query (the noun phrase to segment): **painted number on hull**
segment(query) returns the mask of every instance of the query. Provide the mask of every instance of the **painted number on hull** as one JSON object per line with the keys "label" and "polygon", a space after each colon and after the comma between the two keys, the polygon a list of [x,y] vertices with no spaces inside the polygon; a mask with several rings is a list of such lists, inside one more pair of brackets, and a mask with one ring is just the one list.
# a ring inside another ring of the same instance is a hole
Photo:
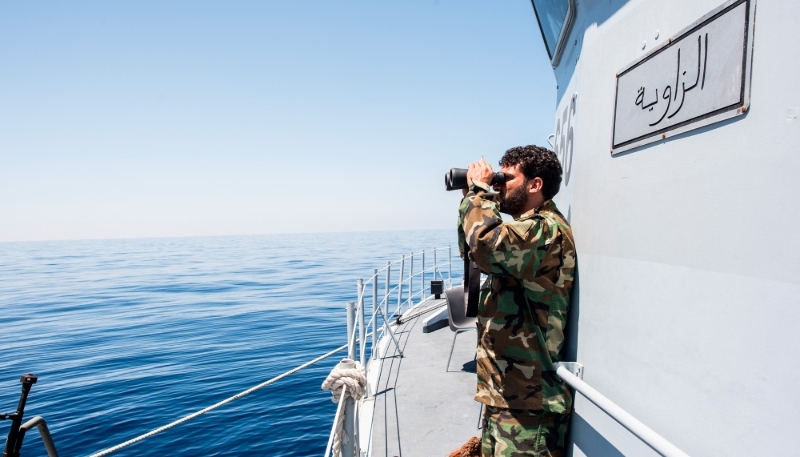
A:
{"label": "painted number on hull", "polygon": [[576,110],[576,95],[573,95],[569,103],[566,103],[562,112],[556,118],[556,125],[554,145],[554,150],[562,166],[564,182],[564,186],[569,186],[574,144],[574,135],[573,122]]}

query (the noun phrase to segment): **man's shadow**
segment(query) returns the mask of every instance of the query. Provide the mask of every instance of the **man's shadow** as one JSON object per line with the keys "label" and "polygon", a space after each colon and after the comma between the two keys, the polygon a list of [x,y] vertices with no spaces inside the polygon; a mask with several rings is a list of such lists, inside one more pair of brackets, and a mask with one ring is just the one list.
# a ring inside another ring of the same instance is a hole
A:
{"label": "man's shadow", "polygon": [[476,360],[472,360],[468,362],[467,362],[462,365],[462,367],[461,371],[471,373],[476,373],[477,364]]}
{"label": "man's shadow", "polygon": [[566,326],[564,332],[564,345],[562,349],[562,360],[568,362],[578,362],[577,358],[578,356],[580,304],[580,291],[579,270],[576,259],[575,277],[574,275],[573,286],[570,298],[570,305],[567,314]]}

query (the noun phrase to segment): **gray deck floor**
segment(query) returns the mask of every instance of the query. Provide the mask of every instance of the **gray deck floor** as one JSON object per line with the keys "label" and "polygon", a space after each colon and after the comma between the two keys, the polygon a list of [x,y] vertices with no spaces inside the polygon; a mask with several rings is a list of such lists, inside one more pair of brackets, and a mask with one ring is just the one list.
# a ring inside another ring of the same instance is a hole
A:
{"label": "gray deck floor", "polygon": [[470,331],[458,335],[449,371],[444,371],[454,333],[447,327],[426,334],[422,332],[422,320],[428,315],[423,315],[401,325],[397,331],[404,356],[400,357],[393,344],[389,344],[380,371],[378,386],[376,390],[371,452],[372,457],[387,457],[446,456],[473,436],[480,436],[480,431],[476,429],[481,405],[473,400],[476,386],[475,361],[476,332]]}

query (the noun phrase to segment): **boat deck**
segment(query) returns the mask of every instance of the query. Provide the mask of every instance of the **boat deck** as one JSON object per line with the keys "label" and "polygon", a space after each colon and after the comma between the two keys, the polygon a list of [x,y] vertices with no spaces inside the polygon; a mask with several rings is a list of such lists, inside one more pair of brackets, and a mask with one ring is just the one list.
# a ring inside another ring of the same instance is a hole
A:
{"label": "boat deck", "polygon": [[[379,350],[383,357],[375,360],[370,368],[370,385],[375,387],[374,403],[364,405],[368,409],[375,408],[371,420],[361,424],[361,430],[373,435],[368,455],[375,457],[414,456],[446,456],[473,436],[479,436],[481,432],[477,428],[481,405],[473,400],[476,386],[475,361],[476,332],[471,331],[460,333],[457,338],[449,371],[444,371],[453,339],[453,332],[447,327],[423,334],[423,321],[438,311],[431,311],[394,327],[403,353],[402,358],[388,335],[380,341]],[[435,306],[445,301],[429,299],[416,307]]]}

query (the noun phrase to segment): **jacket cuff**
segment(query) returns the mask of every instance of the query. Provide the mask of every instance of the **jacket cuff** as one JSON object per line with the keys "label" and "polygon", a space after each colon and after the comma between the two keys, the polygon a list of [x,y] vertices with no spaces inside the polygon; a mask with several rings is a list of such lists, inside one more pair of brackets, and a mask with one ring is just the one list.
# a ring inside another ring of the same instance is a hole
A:
{"label": "jacket cuff", "polygon": [[469,191],[473,193],[477,193],[480,189],[486,193],[492,192],[488,184],[481,182],[477,181],[473,181],[471,187],[470,185]]}

